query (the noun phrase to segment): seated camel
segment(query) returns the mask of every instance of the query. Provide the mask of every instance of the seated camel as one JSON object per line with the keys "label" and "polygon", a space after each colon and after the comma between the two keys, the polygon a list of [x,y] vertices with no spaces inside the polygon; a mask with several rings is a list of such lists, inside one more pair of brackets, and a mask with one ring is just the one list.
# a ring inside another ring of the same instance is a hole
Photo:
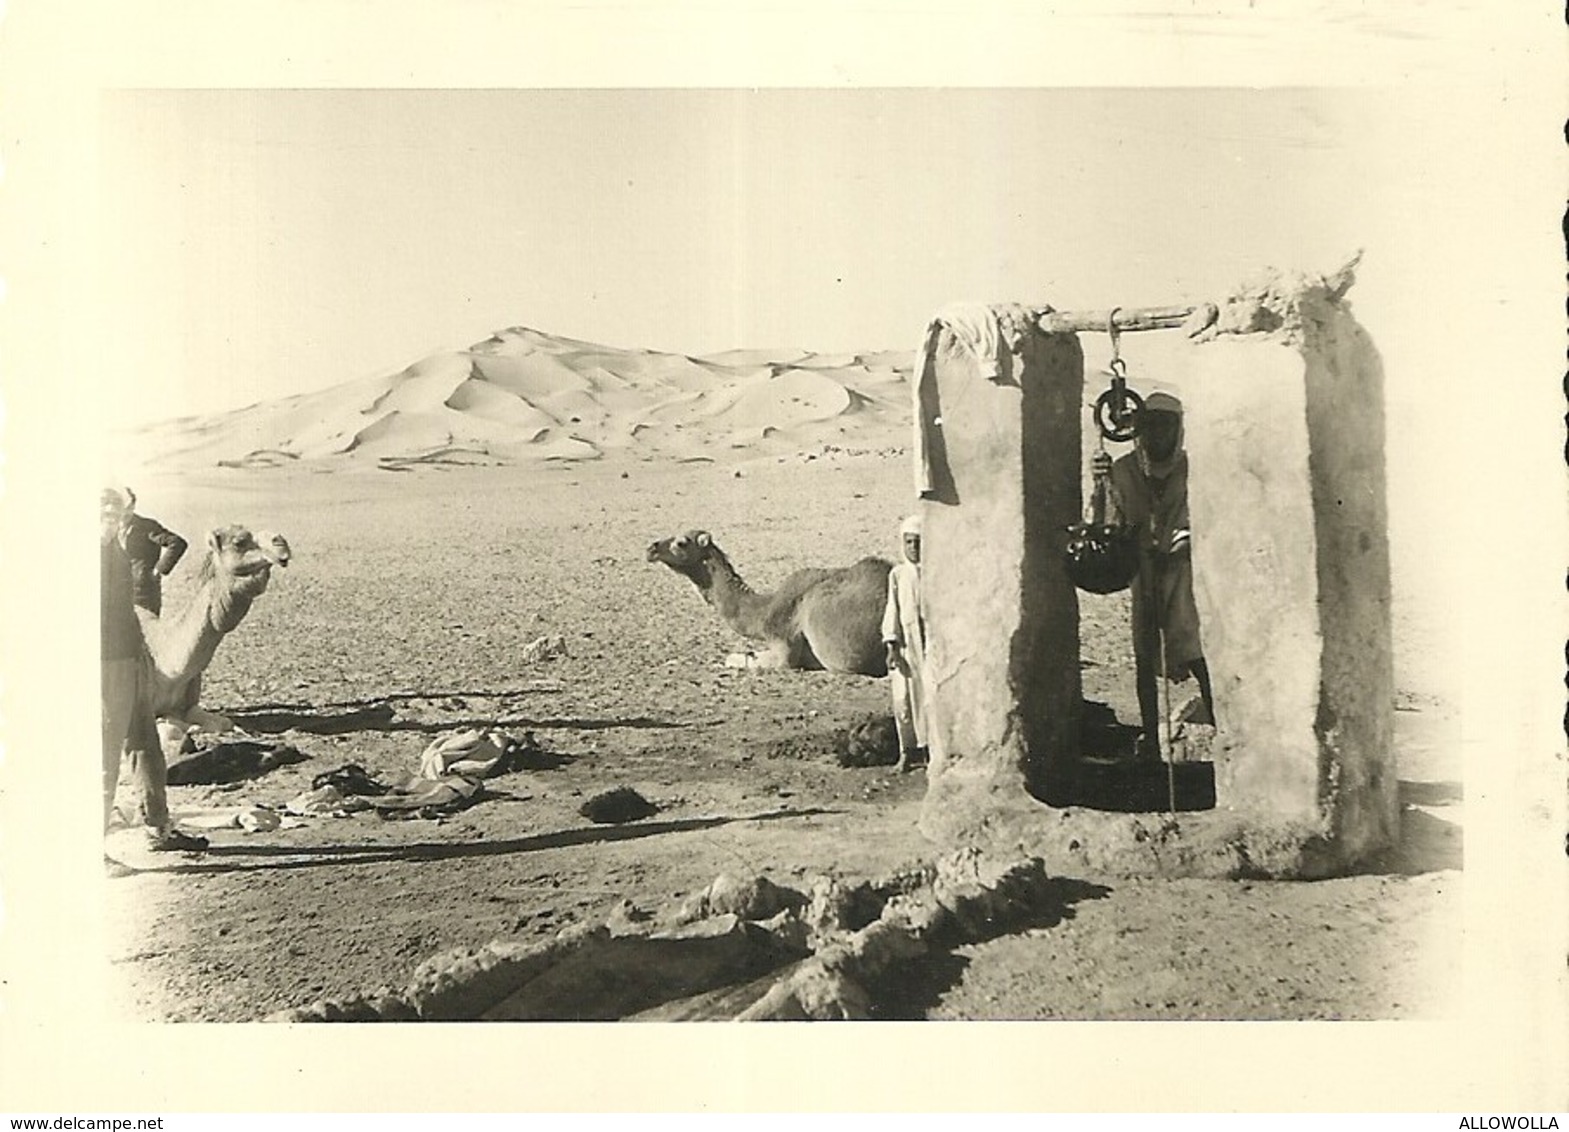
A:
{"label": "seated camel", "polygon": [[[166,835],[168,818],[164,796],[166,769],[157,720],[183,721],[204,715],[197,706],[201,678],[223,638],[239,626],[255,599],[267,590],[272,566],[286,566],[292,553],[281,535],[255,535],[243,526],[228,526],[211,531],[206,538],[207,554],[198,569],[197,590],[183,610],[160,617],[143,607],[135,607],[135,666],[126,679],[110,679],[110,662],[106,655],[104,719],[105,816],[108,821],[121,758],[129,754],[143,790],[141,822]],[[118,606],[130,604],[129,569],[124,565],[123,584],[105,575],[105,621],[125,616]],[[106,557],[106,570],[114,560]]]}
{"label": "seated camel", "polygon": [[875,676],[888,673],[881,629],[891,562],[871,556],[843,568],[804,568],[791,573],[772,594],[758,594],[744,582],[708,532],[695,530],[650,544],[646,559],[660,562],[692,581],[704,598],[736,633],[765,644],[761,655],[732,656],[726,663],[749,667],[816,669]]}

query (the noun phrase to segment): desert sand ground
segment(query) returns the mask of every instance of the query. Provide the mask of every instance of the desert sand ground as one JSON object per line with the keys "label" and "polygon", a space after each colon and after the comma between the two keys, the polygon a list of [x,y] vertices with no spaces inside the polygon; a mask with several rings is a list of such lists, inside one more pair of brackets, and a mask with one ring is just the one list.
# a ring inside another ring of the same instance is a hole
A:
{"label": "desert sand ground", "polygon": [[[253,802],[282,805],[324,771],[355,762],[386,782],[412,773],[432,738],[466,725],[532,733],[557,765],[500,776],[478,805],[441,821],[324,816],[269,833],[217,830],[205,855],[126,855],[106,880],[120,1012],[135,1019],[236,1021],[402,981],[421,958],[456,945],[546,937],[573,923],[603,919],[625,899],[647,910],[703,888],[720,872],[790,883],[819,872],[865,878],[929,860],[937,851],[916,830],[924,775],[838,767],[828,750],[830,733],[886,709],[885,681],[815,672],[731,670],[722,661],[739,643],[685,580],[643,557],[649,541],[696,525],[709,529],[755,588],[769,588],[796,566],[846,564],[865,554],[891,554],[910,479],[903,456],[826,452],[732,463],[635,460],[316,474],[304,468],[219,469],[138,483],[147,511],[190,536],[229,520],[282,530],[296,555],[210,667],[203,702],[259,734],[293,743],[309,760],[232,786],[173,786],[171,804],[188,818]],[[1303,1019],[1428,1017],[1450,1009],[1458,980],[1460,880],[1458,756],[1450,710],[1397,669],[1399,749],[1407,838],[1379,871],[1315,883],[1127,880],[1086,875],[1061,919],[911,966],[881,1007],[887,1017],[942,1019]],[[1084,694],[1136,719],[1124,598],[1083,599]],[[655,816],[625,826],[597,826],[577,814],[583,799],[613,786],[632,786],[660,808]],[[532,663],[521,658],[527,642],[559,633],[567,655]],[[194,567],[182,565],[168,581],[168,602],[184,600]]]}

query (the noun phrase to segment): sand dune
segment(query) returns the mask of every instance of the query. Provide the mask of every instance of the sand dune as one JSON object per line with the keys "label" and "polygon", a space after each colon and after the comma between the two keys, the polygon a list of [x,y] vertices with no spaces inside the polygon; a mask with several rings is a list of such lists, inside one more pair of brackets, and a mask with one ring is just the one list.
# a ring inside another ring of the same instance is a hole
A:
{"label": "sand dune", "polygon": [[750,452],[760,455],[833,445],[884,449],[905,444],[909,418],[907,384],[913,352],[816,354],[800,349],[745,349],[698,357],[577,341],[521,326],[504,329],[467,349],[436,353],[385,377],[356,381],[219,414],[162,421],[113,438],[125,464],[173,472],[204,467],[259,468],[308,465],[319,470],[366,467],[405,469],[423,464],[508,464],[539,460],[584,460],[620,453],[635,457],[687,459]]}

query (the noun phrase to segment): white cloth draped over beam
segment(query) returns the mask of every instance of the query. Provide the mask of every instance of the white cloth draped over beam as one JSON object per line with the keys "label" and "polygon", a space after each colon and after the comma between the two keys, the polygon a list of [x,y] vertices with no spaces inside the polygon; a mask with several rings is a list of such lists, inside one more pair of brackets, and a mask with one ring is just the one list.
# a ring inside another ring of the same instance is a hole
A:
{"label": "white cloth draped over beam", "polygon": [[1044,310],[1027,308],[1020,304],[964,302],[947,305],[929,322],[916,355],[912,381],[914,471],[917,497],[928,498],[936,491],[931,459],[933,431],[941,426],[935,409],[935,351],[942,329],[949,329],[956,341],[975,356],[981,375],[991,381],[1001,381],[1009,371],[1003,364],[1003,353],[1017,354],[1023,339]]}

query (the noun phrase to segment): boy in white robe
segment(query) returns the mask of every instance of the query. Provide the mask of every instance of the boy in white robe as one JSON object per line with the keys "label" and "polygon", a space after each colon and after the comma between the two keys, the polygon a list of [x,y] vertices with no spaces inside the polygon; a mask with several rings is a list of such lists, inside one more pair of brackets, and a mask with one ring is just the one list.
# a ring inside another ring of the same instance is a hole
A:
{"label": "boy in white robe", "polygon": [[888,595],[882,624],[900,752],[896,769],[901,772],[909,770],[912,758],[924,754],[927,744],[927,726],[924,681],[924,619],[921,601],[921,526],[919,516],[910,516],[901,525],[901,560],[893,568],[889,576]]}

